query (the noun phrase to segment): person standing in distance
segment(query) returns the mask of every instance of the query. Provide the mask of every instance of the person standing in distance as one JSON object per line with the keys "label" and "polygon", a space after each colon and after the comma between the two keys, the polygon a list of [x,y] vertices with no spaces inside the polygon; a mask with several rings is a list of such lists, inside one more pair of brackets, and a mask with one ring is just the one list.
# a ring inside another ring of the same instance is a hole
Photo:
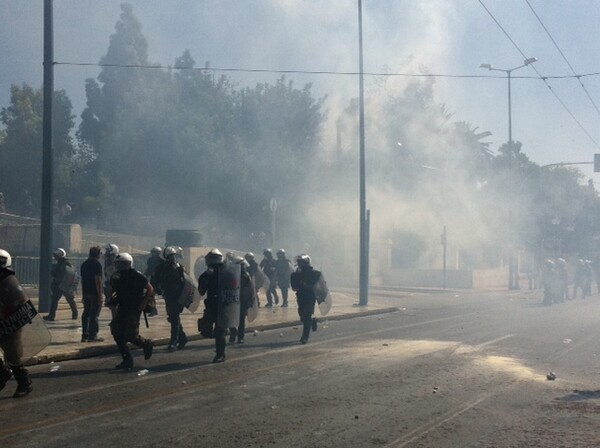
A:
{"label": "person standing in distance", "polygon": [[133,369],[133,359],[127,344],[129,342],[143,349],[145,361],[153,355],[153,340],[142,338],[139,333],[139,324],[141,313],[154,292],[153,288],[144,275],[133,268],[133,257],[127,252],[117,254],[114,260],[116,272],[111,276],[110,285],[112,297],[109,305],[115,308],[113,319],[110,324],[111,331],[123,360],[114,368],[128,370]]}
{"label": "person standing in distance", "polygon": [[310,331],[317,331],[317,320],[313,316],[317,298],[315,288],[321,277],[321,272],[312,268],[310,256],[302,254],[297,257],[296,262],[298,269],[291,274],[291,289],[296,292],[298,307],[298,312],[303,325],[303,332],[300,341],[303,345],[307,343],[310,335]]}
{"label": "person standing in distance", "polygon": [[[14,375],[17,382],[17,388],[13,396],[15,398],[22,398],[29,394],[32,390],[31,382],[27,370],[24,366],[21,359],[23,355],[22,327],[8,335],[0,336],[0,347],[4,357],[0,357],[0,391],[4,388],[10,378]],[[12,315],[19,306],[27,302],[28,299],[15,274],[11,267],[12,263],[10,254],[7,251],[0,249],[0,321],[7,319]]]}
{"label": "person standing in distance", "polygon": [[98,337],[99,326],[98,319],[102,307],[103,299],[102,275],[103,273],[102,266],[99,260],[101,253],[101,248],[97,246],[89,248],[89,256],[87,260],[83,262],[80,269],[82,290],[82,300],[84,309],[82,315],[82,342],[100,342],[104,339]]}

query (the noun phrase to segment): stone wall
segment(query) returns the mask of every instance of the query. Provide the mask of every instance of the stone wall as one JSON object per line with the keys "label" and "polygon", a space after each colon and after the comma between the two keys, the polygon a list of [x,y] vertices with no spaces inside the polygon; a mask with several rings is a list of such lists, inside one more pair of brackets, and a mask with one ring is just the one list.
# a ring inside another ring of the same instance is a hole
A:
{"label": "stone wall", "polygon": [[[38,255],[40,250],[40,240],[41,228],[39,224],[21,224],[17,225],[4,225],[0,226],[0,247],[16,255]],[[54,226],[53,239],[53,247],[62,247],[69,253],[81,253],[83,236],[81,226],[77,224],[58,224]]]}

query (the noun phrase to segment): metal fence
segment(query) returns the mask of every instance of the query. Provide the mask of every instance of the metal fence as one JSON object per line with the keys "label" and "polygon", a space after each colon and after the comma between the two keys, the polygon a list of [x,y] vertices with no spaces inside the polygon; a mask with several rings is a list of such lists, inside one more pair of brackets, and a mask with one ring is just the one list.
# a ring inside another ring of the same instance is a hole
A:
{"label": "metal fence", "polygon": [[[39,285],[39,273],[40,257],[33,257],[17,256],[12,258],[12,268],[16,273],[16,275],[22,285],[23,284],[37,286]],[[134,256],[134,268],[144,273],[146,265],[147,256],[143,255],[144,256]],[[86,257],[69,257],[68,260],[72,263],[76,270],[79,273],[81,264],[88,258]]]}

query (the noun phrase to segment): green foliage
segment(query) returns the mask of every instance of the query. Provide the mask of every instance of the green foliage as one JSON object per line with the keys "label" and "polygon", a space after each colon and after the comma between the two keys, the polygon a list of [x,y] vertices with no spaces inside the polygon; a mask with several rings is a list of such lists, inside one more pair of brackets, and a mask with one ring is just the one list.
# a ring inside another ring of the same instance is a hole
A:
{"label": "green foliage", "polygon": [[[111,211],[107,215],[108,224],[135,230],[144,216],[144,229],[151,229],[162,232],[170,216],[180,220],[217,214],[239,223],[236,227],[260,230],[269,229],[268,214],[260,212],[273,196],[285,204],[295,200],[302,169],[306,169],[317,148],[323,115],[321,111],[322,101],[313,99],[310,84],[299,90],[282,77],[274,85],[264,84],[236,90],[227,77],[215,78],[211,70],[197,70],[191,52],[187,49],[174,63],[175,71],[139,69],[131,66],[148,64],[147,45],[138,22],[129,6],[124,5],[106,54],[100,63],[125,65],[129,67],[104,66],[96,80],[86,80],[87,105],[77,134],[82,147],[89,148],[94,155],[95,175],[104,177],[115,193],[98,208]],[[99,192],[88,196],[99,198]]]}
{"label": "green foliage", "polygon": [[[10,106],[1,109],[0,120],[4,126],[3,137],[0,142],[0,191],[5,193],[7,209],[14,213],[35,216],[40,207],[42,163],[42,124],[43,94],[42,89],[35,89],[25,84],[20,87],[15,85],[11,87]],[[61,202],[70,201],[72,176],[72,159],[75,153],[71,132],[74,125],[71,102],[65,91],[55,91],[53,99],[53,142],[55,177],[55,195]]]}

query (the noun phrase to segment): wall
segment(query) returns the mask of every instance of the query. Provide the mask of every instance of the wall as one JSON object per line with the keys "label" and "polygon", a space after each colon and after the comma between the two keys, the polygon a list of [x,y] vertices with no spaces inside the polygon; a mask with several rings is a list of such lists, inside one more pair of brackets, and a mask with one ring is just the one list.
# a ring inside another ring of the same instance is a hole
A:
{"label": "wall", "polygon": [[[40,246],[40,225],[34,224],[23,224],[19,225],[0,225],[0,244],[2,248],[15,255],[38,255]],[[63,247],[68,253],[82,253],[82,238],[83,236],[81,226],[77,224],[58,224],[54,226],[53,239],[53,247]]]}

